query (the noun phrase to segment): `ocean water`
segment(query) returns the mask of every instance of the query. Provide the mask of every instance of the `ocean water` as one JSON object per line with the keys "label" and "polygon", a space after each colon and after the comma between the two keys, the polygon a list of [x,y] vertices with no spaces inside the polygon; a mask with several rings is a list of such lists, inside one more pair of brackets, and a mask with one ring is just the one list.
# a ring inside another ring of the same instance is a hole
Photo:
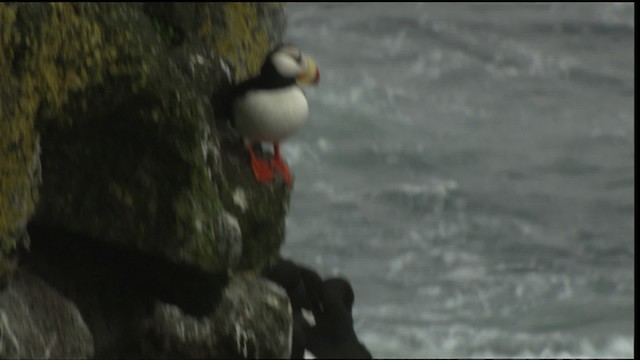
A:
{"label": "ocean water", "polygon": [[305,90],[311,107],[310,119],[303,129],[283,145],[284,155],[296,176],[283,255],[317,269],[323,276],[342,275],[351,280],[356,295],[354,319],[358,335],[376,357],[633,357],[634,332],[634,93],[634,3],[445,4],[441,3],[346,3],[324,4],[288,4],[289,23],[286,38],[315,57],[322,75],[319,87]]}

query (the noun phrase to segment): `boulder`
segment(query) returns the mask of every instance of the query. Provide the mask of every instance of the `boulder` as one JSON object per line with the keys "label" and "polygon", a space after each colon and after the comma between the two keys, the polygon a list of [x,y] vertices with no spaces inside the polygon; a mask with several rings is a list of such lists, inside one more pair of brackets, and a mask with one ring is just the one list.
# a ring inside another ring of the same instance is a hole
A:
{"label": "boulder", "polygon": [[175,306],[163,303],[157,303],[152,316],[146,323],[146,335],[142,355],[153,358],[289,358],[291,347],[291,309],[286,292],[280,287],[267,280],[255,277],[236,277],[226,288],[215,312],[207,316],[197,317],[185,313]]}
{"label": "boulder", "polygon": [[64,359],[93,357],[94,352],[92,335],[75,305],[37,277],[21,269],[15,273],[10,284],[0,291],[0,358],[7,359],[30,359],[41,358],[46,359],[53,358]]}

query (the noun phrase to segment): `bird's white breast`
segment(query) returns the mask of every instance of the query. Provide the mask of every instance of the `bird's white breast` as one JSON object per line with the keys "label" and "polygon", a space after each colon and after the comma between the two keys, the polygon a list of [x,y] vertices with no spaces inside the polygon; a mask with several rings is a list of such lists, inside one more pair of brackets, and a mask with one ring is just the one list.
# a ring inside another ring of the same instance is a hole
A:
{"label": "bird's white breast", "polygon": [[265,141],[278,142],[290,136],[307,120],[309,111],[305,95],[298,86],[295,85],[280,89],[269,89],[253,90],[248,92],[234,103],[234,117],[238,131],[245,137],[255,141]]}

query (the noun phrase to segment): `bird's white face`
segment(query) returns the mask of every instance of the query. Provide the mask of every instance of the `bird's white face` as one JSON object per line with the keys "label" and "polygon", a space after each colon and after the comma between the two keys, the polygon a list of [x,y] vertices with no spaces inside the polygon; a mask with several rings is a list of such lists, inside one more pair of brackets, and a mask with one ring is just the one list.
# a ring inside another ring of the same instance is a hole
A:
{"label": "bird's white face", "polygon": [[295,78],[299,83],[316,85],[319,80],[319,71],[313,59],[296,47],[292,46],[284,46],[271,55],[271,60],[274,66],[280,75],[287,78]]}

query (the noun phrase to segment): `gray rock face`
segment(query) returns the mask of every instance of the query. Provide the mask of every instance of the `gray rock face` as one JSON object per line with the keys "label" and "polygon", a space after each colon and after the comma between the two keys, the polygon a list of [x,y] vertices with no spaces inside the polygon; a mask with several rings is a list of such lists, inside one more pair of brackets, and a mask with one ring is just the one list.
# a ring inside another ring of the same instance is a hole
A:
{"label": "gray rock face", "polygon": [[20,269],[15,273],[10,285],[0,292],[0,358],[10,359],[59,358],[85,358],[92,357],[94,353],[92,336],[79,311],[72,302],[64,298],[40,279]]}

